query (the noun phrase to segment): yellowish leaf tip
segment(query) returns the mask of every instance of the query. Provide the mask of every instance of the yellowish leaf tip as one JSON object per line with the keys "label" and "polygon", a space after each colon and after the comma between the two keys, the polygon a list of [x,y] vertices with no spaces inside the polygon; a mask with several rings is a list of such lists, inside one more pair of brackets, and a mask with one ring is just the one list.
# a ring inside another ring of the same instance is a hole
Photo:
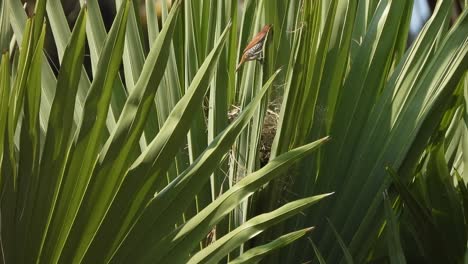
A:
{"label": "yellowish leaf tip", "polygon": [[283,70],[284,66],[280,66],[276,71],[275,74],[277,74]]}

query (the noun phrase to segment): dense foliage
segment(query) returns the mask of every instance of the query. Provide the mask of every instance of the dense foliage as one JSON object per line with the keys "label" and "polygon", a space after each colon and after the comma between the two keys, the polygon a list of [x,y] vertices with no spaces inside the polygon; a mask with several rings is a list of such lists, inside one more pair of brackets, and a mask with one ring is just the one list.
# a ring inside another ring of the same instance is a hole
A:
{"label": "dense foliage", "polygon": [[[68,21],[60,0],[37,0],[32,14],[28,16],[19,0],[0,0],[0,182],[1,252],[3,263],[253,263],[340,263],[461,263],[467,258],[468,211],[468,174],[463,165],[468,163],[468,75],[468,10],[466,1],[456,1],[464,9],[457,18],[452,15],[453,0],[439,0],[433,14],[415,40],[409,46],[407,40],[413,0],[247,0],[240,6],[237,0],[194,0],[158,1],[159,18],[155,1],[147,0],[142,21],[138,1],[115,0],[116,14],[108,31],[97,1],[80,1],[80,11]],[[236,66],[245,46],[266,23],[274,26],[265,39],[263,62],[246,62],[236,73]]]}

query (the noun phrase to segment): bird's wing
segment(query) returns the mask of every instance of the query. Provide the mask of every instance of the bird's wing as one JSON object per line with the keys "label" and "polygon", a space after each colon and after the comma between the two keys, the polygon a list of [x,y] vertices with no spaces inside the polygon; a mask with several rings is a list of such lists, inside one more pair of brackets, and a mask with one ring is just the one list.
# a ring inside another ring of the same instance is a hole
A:
{"label": "bird's wing", "polygon": [[248,50],[250,49],[260,41],[264,38],[265,38],[266,34],[257,34],[249,43],[246,47],[243,52],[244,53]]}

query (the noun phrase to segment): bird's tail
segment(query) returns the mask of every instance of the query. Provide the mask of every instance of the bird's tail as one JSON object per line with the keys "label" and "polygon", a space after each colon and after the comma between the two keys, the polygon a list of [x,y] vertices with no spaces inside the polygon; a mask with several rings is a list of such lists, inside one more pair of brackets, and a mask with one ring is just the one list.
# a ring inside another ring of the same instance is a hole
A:
{"label": "bird's tail", "polygon": [[245,59],[246,58],[242,57],[240,62],[239,63],[236,68],[236,72],[238,72],[238,71],[242,65],[244,63]]}

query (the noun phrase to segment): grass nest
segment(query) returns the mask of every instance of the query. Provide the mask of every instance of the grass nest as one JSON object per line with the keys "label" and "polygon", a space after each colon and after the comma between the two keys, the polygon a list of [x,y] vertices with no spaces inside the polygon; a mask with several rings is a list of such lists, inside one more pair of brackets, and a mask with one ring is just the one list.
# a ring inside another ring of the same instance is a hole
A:
{"label": "grass nest", "polygon": [[[268,162],[270,158],[272,144],[276,133],[280,110],[281,106],[281,102],[280,98],[275,100],[268,103],[268,107],[266,113],[264,117],[263,123],[259,145],[259,157],[260,167],[265,166]],[[233,105],[228,113],[228,117],[230,124],[238,116],[241,110],[240,106]]]}

